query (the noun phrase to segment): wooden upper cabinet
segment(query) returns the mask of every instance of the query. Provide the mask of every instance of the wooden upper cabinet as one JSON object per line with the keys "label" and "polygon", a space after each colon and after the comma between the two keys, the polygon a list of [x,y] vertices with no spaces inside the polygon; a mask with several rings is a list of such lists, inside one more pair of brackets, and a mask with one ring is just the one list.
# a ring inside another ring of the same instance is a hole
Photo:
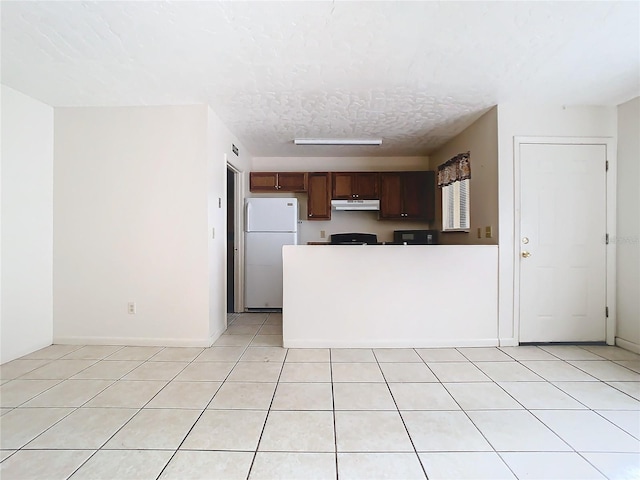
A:
{"label": "wooden upper cabinet", "polygon": [[334,199],[359,199],[363,200],[370,199],[379,199],[379,188],[378,190],[379,181],[377,172],[334,172],[332,175],[332,193],[331,197]]}
{"label": "wooden upper cabinet", "polygon": [[308,220],[331,220],[331,175],[327,172],[314,172],[308,174],[308,191],[307,214]]}
{"label": "wooden upper cabinet", "polygon": [[250,172],[250,192],[307,192],[307,172]]}
{"label": "wooden upper cabinet", "polygon": [[402,184],[402,173],[385,172],[380,174],[381,195],[380,196],[380,218],[403,218]]}
{"label": "wooden upper cabinet", "polygon": [[381,194],[380,219],[398,219],[432,221],[435,217],[435,173],[431,171],[421,171],[419,172],[386,172],[380,173]]}

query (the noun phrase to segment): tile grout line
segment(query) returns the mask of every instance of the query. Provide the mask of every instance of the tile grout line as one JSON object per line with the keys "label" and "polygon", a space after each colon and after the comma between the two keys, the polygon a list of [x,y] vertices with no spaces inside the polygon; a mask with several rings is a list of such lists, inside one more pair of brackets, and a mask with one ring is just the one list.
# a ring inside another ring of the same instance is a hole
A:
{"label": "tile grout line", "polygon": [[[247,480],[249,480],[252,470],[253,469],[263,435],[270,415],[273,403],[280,381],[288,353],[289,349],[285,349],[285,354],[275,386],[272,396],[259,437],[255,449],[254,454],[247,473]],[[270,314],[266,317],[269,318]]]}
{"label": "tile grout line", "polygon": [[[397,412],[399,416],[412,446],[417,459],[419,464],[426,479],[428,479],[426,469],[421,459],[416,447],[413,439],[409,431],[404,418],[399,408],[396,400],[393,394],[379,361],[375,352],[375,349],[371,349],[377,365],[384,380],[384,382],[395,406]],[[415,349],[411,349],[419,356],[422,359],[415,351]]]}
{"label": "tile grout line", "polygon": [[[198,416],[176,448],[156,478],[158,480],[176,455],[188,437],[207,410],[213,400],[238,364],[239,364],[241,359],[251,344],[251,342],[257,335],[258,329],[246,346],[236,361],[233,367],[229,371],[205,406],[201,413]],[[233,322],[237,317],[236,317],[227,325],[227,329]],[[268,317],[268,314],[264,321],[262,326]],[[207,348],[212,348],[213,346]]]}
{"label": "tile grout line", "polygon": [[[103,451],[104,446],[110,441],[131,422],[136,418],[139,413],[158,395],[185,369],[200,355],[198,355],[185,365],[183,369],[176,373],[173,378],[167,381],[164,386],[145,403],[122,425],[97,448],[83,463],[76,468],[68,478],[72,476],[93,458],[98,452]],[[143,361],[136,367],[129,372],[126,373],[121,377],[111,384],[108,388],[114,385],[121,380],[127,375],[133,371],[151,360],[155,356],[166,349],[168,347],[164,347],[146,360]],[[164,466],[162,472],[164,469],[175,453],[174,453]],[[155,380],[148,379],[146,380],[137,380],[140,381],[157,381]],[[128,450],[135,450],[133,449],[125,449]],[[115,408],[121,408],[120,406]],[[134,380],[128,380],[131,381],[136,381]],[[96,397],[94,396],[92,399]]]}
{"label": "tile grout line", "polygon": [[333,428],[334,433],[335,463],[335,476],[336,480],[339,480],[338,456],[337,439],[336,417],[335,398],[334,384],[333,373],[333,369],[332,350],[333,349],[329,348],[329,358],[330,380],[331,384],[332,404]]}

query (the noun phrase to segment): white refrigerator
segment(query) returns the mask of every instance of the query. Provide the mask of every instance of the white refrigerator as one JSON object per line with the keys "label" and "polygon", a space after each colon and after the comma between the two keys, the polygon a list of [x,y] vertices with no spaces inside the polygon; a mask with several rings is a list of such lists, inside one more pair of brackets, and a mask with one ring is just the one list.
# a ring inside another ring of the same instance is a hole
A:
{"label": "white refrigerator", "polygon": [[263,310],[283,308],[283,287],[282,246],[287,245],[296,245],[298,241],[298,203],[296,198],[247,198],[245,208],[245,310]]}

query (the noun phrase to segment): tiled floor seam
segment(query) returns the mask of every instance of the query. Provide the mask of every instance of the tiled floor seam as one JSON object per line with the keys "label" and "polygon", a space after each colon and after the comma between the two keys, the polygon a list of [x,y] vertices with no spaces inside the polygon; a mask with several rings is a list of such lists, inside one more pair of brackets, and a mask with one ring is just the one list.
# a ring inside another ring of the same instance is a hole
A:
{"label": "tiled floor seam", "polygon": [[[171,456],[165,464],[160,472],[156,478],[159,479],[162,475],[188,437],[202,417],[219,391],[227,380],[233,371],[233,370],[238,364],[251,343],[251,340],[244,349],[236,361],[234,365],[229,371],[216,390],[211,398],[207,403],[202,411],[195,420],[185,435],[182,440],[176,448]],[[230,322],[228,322],[227,328],[232,324],[235,318]],[[146,405],[161,392],[159,392],[150,400]],[[159,391],[161,391],[171,382],[167,382],[167,384]],[[264,325],[268,316],[267,316],[264,321],[261,325]],[[257,335],[257,331],[253,336],[252,339]],[[197,357],[192,360],[193,363]],[[266,424],[266,417],[265,422]],[[255,459],[255,453],[254,456]],[[249,471],[250,474],[250,468]]]}
{"label": "tiled floor seam", "polygon": [[[404,428],[410,441],[425,478],[428,479],[426,469],[421,459],[416,447],[413,439],[406,424],[405,420],[399,408],[396,400],[390,387],[386,377],[381,367],[377,356],[374,349],[373,351],[374,357],[383,377],[385,384],[395,406],[397,412],[402,422]],[[412,349],[416,355],[415,349]],[[336,446],[336,453],[337,451],[337,444]],[[335,419],[335,413],[334,416]]]}
{"label": "tiled floor seam", "polygon": [[336,418],[335,411],[336,413],[335,404],[335,397],[333,375],[332,349],[329,349],[329,366],[331,387],[332,403],[333,420],[334,442],[335,453],[334,455],[336,478],[336,480],[339,480],[338,459],[337,436]]}
{"label": "tiled floor seam", "polygon": [[[273,403],[278,387],[284,366],[286,362],[286,358],[288,354],[288,350],[287,348],[280,370],[271,399],[264,422],[261,429],[255,449],[254,453],[247,475],[247,480],[249,480],[250,475],[255,463],[255,462],[262,439],[271,411]],[[265,318],[265,324],[268,319],[269,315]]]}

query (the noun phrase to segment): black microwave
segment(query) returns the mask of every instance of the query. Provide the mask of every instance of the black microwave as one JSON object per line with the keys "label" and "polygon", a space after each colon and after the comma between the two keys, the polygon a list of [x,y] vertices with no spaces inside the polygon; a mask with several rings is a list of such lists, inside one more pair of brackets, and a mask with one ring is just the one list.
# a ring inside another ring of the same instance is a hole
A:
{"label": "black microwave", "polygon": [[438,230],[396,230],[394,233],[394,243],[421,245],[434,245],[438,244]]}

